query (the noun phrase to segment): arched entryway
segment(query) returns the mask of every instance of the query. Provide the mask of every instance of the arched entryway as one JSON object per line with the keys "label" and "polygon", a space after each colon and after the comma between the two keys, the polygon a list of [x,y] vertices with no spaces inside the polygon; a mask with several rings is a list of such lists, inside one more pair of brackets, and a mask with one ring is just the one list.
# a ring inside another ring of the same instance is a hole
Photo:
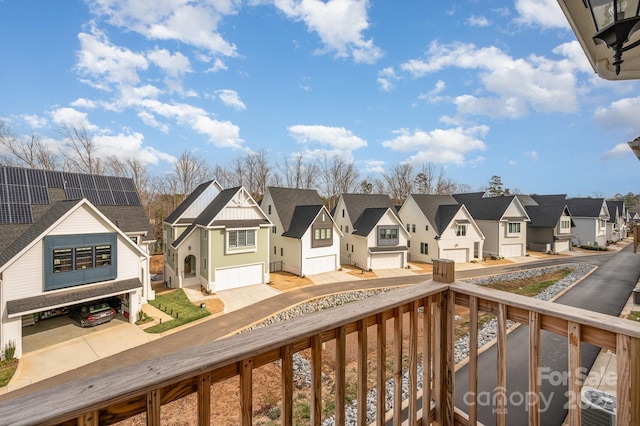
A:
{"label": "arched entryway", "polygon": [[194,277],[196,274],[196,259],[194,255],[189,255],[185,258],[184,263],[184,277]]}

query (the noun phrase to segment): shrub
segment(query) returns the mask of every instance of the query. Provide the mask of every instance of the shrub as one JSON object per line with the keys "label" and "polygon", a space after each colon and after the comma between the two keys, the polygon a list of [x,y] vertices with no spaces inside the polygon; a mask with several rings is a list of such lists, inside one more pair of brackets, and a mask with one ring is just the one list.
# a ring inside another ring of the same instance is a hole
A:
{"label": "shrub", "polygon": [[16,345],[15,341],[11,340],[5,344],[4,357],[6,361],[13,361],[15,358]]}

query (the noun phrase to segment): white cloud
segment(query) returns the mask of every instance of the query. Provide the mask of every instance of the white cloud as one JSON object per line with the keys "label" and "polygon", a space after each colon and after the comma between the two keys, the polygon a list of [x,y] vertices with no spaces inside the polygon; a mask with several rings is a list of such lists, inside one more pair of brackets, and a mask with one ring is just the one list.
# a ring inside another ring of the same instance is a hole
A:
{"label": "white cloud", "polygon": [[175,78],[180,76],[187,72],[191,72],[190,60],[180,52],[173,54],[166,49],[159,49],[157,48],[147,53],[148,59],[157,66],[164,70],[168,75]]}
{"label": "white cloud", "polygon": [[[400,68],[417,78],[450,67],[479,70],[479,75],[483,88],[489,94],[482,97],[475,95],[462,95],[455,99],[461,113],[488,115],[498,117],[520,117],[528,113],[529,109],[541,112],[575,112],[578,107],[575,71],[576,67],[569,58],[556,61],[539,56],[531,55],[525,59],[513,58],[494,46],[478,48],[471,44],[455,43],[444,45],[433,42],[429,48],[426,59],[412,59],[402,64]],[[574,52],[571,48],[563,46],[556,53]],[[499,109],[487,109],[488,106]]]}
{"label": "white cloud", "polygon": [[71,102],[70,105],[75,108],[94,109],[97,107],[97,103],[94,101],[89,99],[83,98],[79,98],[74,101]]}
{"label": "white cloud", "polygon": [[246,110],[246,106],[240,99],[237,92],[233,90],[228,89],[224,89],[216,92],[221,101],[226,105],[240,111]]}
{"label": "white cloud", "polygon": [[365,166],[364,165],[364,170],[369,173],[379,173],[381,174],[385,172],[384,165],[385,165],[385,161],[377,160],[364,160],[363,162]]}
{"label": "white cloud", "polygon": [[485,137],[489,130],[488,126],[477,126],[466,128],[438,129],[428,132],[418,129],[411,131],[407,129],[394,130],[395,138],[382,142],[382,145],[393,150],[403,152],[416,152],[407,160],[410,164],[417,165],[430,162],[439,163],[449,163],[461,165],[465,162],[465,156],[471,152],[485,150],[486,146],[480,138]]}
{"label": "white cloud", "polygon": [[622,143],[615,145],[612,149],[608,151],[603,154],[603,158],[606,160],[613,158],[622,157],[630,155],[633,155],[633,151],[632,151],[627,143]]}
{"label": "white cloud", "polygon": [[129,84],[134,85],[139,82],[138,71],[147,69],[148,63],[144,55],[132,51],[126,48],[113,45],[104,34],[94,29],[93,34],[79,33],[80,50],[77,54],[77,62],[76,67],[80,74],[90,79],[84,81],[97,89],[110,90],[110,84]]}
{"label": "white cloud", "polygon": [[609,129],[619,129],[635,138],[640,131],[640,122],[638,119],[638,112],[640,109],[640,97],[634,98],[624,98],[611,103],[608,107],[603,107],[596,110],[594,116],[597,123],[604,128]]}
{"label": "white cloud", "polygon": [[48,122],[48,121],[45,117],[41,117],[37,115],[25,115],[27,114],[21,115],[21,117],[31,128],[41,128],[46,126]]}
{"label": "white cloud", "polygon": [[471,26],[476,27],[485,27],[490,25],[491,23],[487,17],[483,16],[474,16],[476,15],[472,16],[467,19],[467,23]]}
{"label": "white cloud", "polygon": [[371,39],[365,41],[363,33],[369,26],[367,10],[368,0],[274,0],[274,5],[288,17],[295,20],[304,22],[309,30],[317,33],[325,47],[317,52],[320,53],[334,52],[339,57],[352,57],[355,62],[374,63],[382,56],[382,52]]}
{"label": "white cloud", "polygon": [[218,32],[218,24],[224,16],[236,14],[240,2],[236,0],[187,1],[183,0],[159,0],[151,2],[120,0],[94,0],[87,2],[93,14],[98,17],[103,17],[111,24],[141,34],[149,40],[173,40],[210,51],[211,53],[227,56],[236,56],[236,46],[226,41]]}
{"label": "white cloud", "polygon": [[528,25],[536,25],[545,28],[560,28],[569,29],[570,27],[567,20],[560,7],[557,0],[516,0],[515,7],[519,15],[515,21]]}
{"label": "white cloud", "polygon": [[379,71],[377,81],[381,89],[386,92],[390,92],[394,86],[394,82],[400,78],[396,74],[393,67],[388,67]]}
{"label": "white cloud", "polygon": [[143,146],[144,136],[140,133],[135,132],[128,134],[120,133],[116,135],[96,135],[93,138],[98,148],[98,153],[104,156],[109,156],[114,155],[121,160],[136,159],[146,164],[158,164],[160,160],[172,163],[176,161],[175,157],[159,151],[152,147],[148,146]]}
{"label": "white cloud", "polygon": [[444,91],[446,87],[446,82],[440,80],[436,82],[435,87],[431,90],[427,92],[419,94],[418,98],[422,100],[426,100],[431,103],[436,103],[442,100],[444,98],[439,94]]}
{"label": "white cloud", "polygon": [[217,72],[223,70],[227,70],[228,68],[226,64],[220,59],[216,58],[214,61],[213,65],[204,72],[208,72],[206,73]]}
{"label": "white cloud", "polygon": [[356,136],[350,131],[342,127],[332,127],[320,125],[294,125],[287,128],[290,134],[298,142],[302,144],[308,144],[317,143],[321,145],[330,147],[338,152],[343,151],[350,151],[367,146],[367,141]]}
{"label": "white cloud", "polygon": [[538,159],[538,155],[537,151],[533,150],[528,151],[524,152],[524,155],[530,158],[534,161],[537,161]]}
{"label": "white cloud", "polygon": [[98,127],[90,123],[88,119],[88,114],[69,107],[62,107],[54,110],[49,113],[53,122],[58,125],[67,125],[71,127],[83,128],[89,131],[94,131],[98,129]]}
{"label": "white cloud", "polygon": [[163,123],[158,122],[153,114],[147,111],[141,111],[137,114],[141,121],[148,126],[153,127],[158,129],[162,132],[166,134],[169,130],[169,126]]}

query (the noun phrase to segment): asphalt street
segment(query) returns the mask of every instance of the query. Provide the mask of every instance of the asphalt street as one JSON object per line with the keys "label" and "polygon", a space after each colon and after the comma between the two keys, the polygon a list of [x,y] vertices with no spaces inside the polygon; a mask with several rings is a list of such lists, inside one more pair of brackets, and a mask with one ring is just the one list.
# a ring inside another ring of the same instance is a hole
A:
{"label": "asphalt street", "polygon": [[[578,259],[599,266],[595,271],[554,302],[615,316],[620,314],[640,276],[640,255],[633,253],[631,244],[617,253]],[[567,384],[565,380],[568,362],[567,357],[567,339],[547,332],[541,332],[541,370],[542,374],[541,387],[541,424],[552,426],[561,425],[567,415]],[[514,425],[527,424],[526,401],[522,399],[528,388],[527,364],[528,354],[528,326],[524,325],[509,333],[507,341],[507,424]],[[482,399],[478,407],[478,420],[488,426],[495,424],[494,388],[496,381],[496,350],[495,346],[480,355],[478,361],[478,394]],[[456,374],[455,390],[457,407],[465,410],[464,396],[468,389],[468,368],[463,366]],[[600,349],[587,344],[582,344],[582,365],[588,373]]]}

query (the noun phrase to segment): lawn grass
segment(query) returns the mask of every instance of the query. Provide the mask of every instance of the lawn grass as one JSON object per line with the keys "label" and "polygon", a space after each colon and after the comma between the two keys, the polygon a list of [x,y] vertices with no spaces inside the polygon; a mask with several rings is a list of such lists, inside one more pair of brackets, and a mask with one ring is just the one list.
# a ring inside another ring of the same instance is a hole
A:
{"label": "lawn grass", "polygon": [[635,321],[640,321],[640,311],[631,311],[627,317],[627,319]]}
{"label": "lawn grass", "polygon": [[11,361],[6,361],[0,362],[0,388],[7,386],[9,382],[13,376],[18,366],[18,360],[13,360]]}
{"label": "lawn grass", "polygon": [[181,326],[188,323],[204,317],[210,315],[210,312],[206,309],[201,308],[193,304],[188,298],[182,289],[164,293],[156,296],[155,300],[148,301],[151,305],[174,317],[173,320],[163,322],[144,330],[149,333],[161,333],[170,329]]}

